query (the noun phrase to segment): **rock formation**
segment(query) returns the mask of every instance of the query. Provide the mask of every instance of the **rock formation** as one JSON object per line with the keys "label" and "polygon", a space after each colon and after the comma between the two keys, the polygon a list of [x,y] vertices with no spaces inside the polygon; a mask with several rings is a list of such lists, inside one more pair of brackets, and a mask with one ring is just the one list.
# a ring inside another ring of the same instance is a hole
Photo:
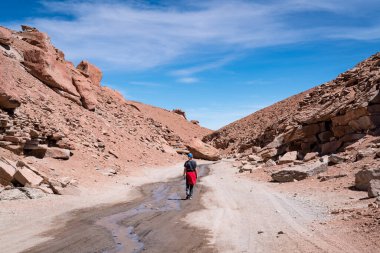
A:
{"label": "rock formation", "polygon": [[334,80],[282,101],[231,124],[205,137],[204,140],[223,150],[224,154],[243,153],[256,153],[253,149],[258,146],[261,148],[260,155],[266,159],[277,159],[288,151],[297,151],[300,158],[311,152],[317,152],[322,155],[343,151],[348,146],[367,135],[378,135],[380,130],[380,53],[377,53],[350,70],[341,74]]}
{"label": "rock formation", "polygon": [[[48,36],[32,27],[22,26],[22,31],[18,32],[0,27],[0,156],[5,159],[33,164],[38,172],[45,175],[41,184],[36,178],[27,182],[28,177],[32,175],[28,169],[20,169],[15,165],[0,163],[0,184],[9,187],[35,186],[55,193],[70,192],[59,183],[59,178],[70,176],[74,181],[95,183],[100,179],[93,173],[98,173],[102,176],[127,173],[130,169],[167,164],[186,159],[180,155],[189,152],[185,145],[195,137],[201,138],[212,131],[188,121],[181,116],[166,110],[136,102],[125,100],[121,94],[109,88],[100,85],[102,74],[98,68],[87,61],[83,61],[76,67],[70,62],[66,61],[63,53],[52,45]],[[20,187],[18,191],[6,193],[4,198],[12,199],[16,196],[28,196]],[[112,173],[103,174],[104,170]]]}
{"label": "rock formation", "polygon": [[220,156],[219,151],[210,145],[206,144],[199,139],[194,138],[196,139],[191,140],[186,146],[191,153],[193,154],[194,158],[207,160],[214,161],[219,160]]}

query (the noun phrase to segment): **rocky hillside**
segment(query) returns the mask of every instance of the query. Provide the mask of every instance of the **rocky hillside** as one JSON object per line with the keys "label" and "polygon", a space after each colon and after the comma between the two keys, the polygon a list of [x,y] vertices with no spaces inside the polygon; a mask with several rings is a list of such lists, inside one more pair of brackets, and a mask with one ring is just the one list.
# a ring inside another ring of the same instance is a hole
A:
{"label": "rocky hillside", "polygon": [[[0,168],[1,184],[13,186],[32,184],[25,181],[15,179],[14,174],[26,166],[16,166],[17,160],[28,166],[29,170],[42,174],[47,178],[69,178],[84,184],[99,181],[99,175],[111,176],[116,173],[125,174],[134,169],[141,167],[162,165],[182,160],[181,154],[188,152],[187,146],[196,138],[201,138],[211,131],[189,121],[183,115],[151,106],[126,100],[117,92],[100,84],[102,76],[101,70],[87,61],[83,61],[76,67],[70,62],[65,60],[64,53],[52,45],[48,36],[32,27],[22,26],[22,31],[18,32],[0,27],[0,154],[4,166]],[[14,167],[9,170],[2,168],[8,166]],[[29,168],[33,164],[33,169]]]}
{"label": "rocky hillside", "polygon": [[380,80],[380,53],[377,53],[350,70],[341,74],[334,80],[321,85],[305,92],[289,98],[257,112],[243,119],[233,123],[205,137],[204,140],[223,150],[225,154],[246,153],[244,154],[257,153],[263,156],[267,159],[271,158],[275,160],[286,152],[297,151],[300,159],[310,152],[317,152],[322,155],[342,151],[348,146],[368,135],[379,135],[380,119],[380,96],[379,92]]}

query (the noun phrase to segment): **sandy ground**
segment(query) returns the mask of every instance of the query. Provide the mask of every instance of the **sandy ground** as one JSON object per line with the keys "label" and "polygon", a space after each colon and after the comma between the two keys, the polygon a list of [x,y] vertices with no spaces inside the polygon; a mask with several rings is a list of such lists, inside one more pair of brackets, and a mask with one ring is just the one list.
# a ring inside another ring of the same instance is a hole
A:
{"label": "sandy ground", "polygon": [[[239,174],[230,161],[222,161],[209,165],[209,175],[201,178],[194,199],[190,201],[182,200],[183,182],[180,178],[182,171],[182,164],[165,168],[147,169],[123,179],[116,177],[113,182],[91,192],[82,191],[82,196],[65,196],[35,200],[0,202],[0,243],[2,252],[53,252],[86,252],[266,252],[378,252],[376,244],[365,238],[366,235],[357,235],[355,240],[347,232],[348,227],[337,228],[336,217],[330,214],[331,209],[326,204],[328,195],[318,198],[309,191],[301,197],[297,197],[290,189],[285,188],[291,184],[280,185],[254,178],[252,174]],[[311,191],[314,186],[309,182]]]}

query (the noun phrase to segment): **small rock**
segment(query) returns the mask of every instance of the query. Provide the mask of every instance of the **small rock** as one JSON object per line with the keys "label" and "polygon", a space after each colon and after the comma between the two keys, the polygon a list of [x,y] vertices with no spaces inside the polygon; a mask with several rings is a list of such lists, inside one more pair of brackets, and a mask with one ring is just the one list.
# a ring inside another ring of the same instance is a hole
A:
{"label": "small rock", "polygon": [[371,197],[376,197],[380,196],[380,179],[372,179],[369,183],[368,192],[368,196]]}

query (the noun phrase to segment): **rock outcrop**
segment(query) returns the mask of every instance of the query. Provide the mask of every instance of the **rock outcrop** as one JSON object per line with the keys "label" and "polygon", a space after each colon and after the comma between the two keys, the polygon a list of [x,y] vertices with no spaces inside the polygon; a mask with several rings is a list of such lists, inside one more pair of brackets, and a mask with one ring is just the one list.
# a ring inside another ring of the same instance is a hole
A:
{"label": "rock outcrop", "polygon": [[273,181],[278,182],[288,182],[299,181],[311,176],[313,176],[323,172],[327,171],[328,165],[328,159],[329,158],[325,157],[315,162],[311,162],[282,169],[276,172],[271,175]]}
{"label": "rock outcrop", "polygon": [[102,73],[100,69],[94,65],[87,61],[82,61],[78,64],[77,68],[84,76],[89,78],[91,80],[92,84],[100,87],[100,83],[102,78]]}
{"label": "rock outcrop", "polygon": [[[97,183],[104,174],[94,172],[98,166],[111,169],[119,174],[125,174],[129,171],[149,166],[157,166],[180,161],[186,158],[181,155],[190,152],[184,144],[195,138],[201,138],[212,131],[187,121],[184,117],[163,109],[133,101],[127,101],[119,92],[100,85],[102,73],[98,68],[86,61],[81,62],[76,68],[72,63],[66,60],[63,53],[52,45],[48,36],[32,27],[23,26],[21,31],[17,32],[1,27],[0,32],[0,156],[12,160],[24,160],[30,162],[36,170],[26,166],[18,166],[2,161],[0,168],[0,183],[7,187],[1,187],[1,191],[8,191],[9,187],[16,187],[20,190],[24,184],[35,185],[46,193],[63,193],[78,194],[78,188],[65,186],[61,183],[54,183],[56,178],[70,176],[89,185]],[[30,170],[36,174],[35,181],[29,178]]]}
{"label": "rock outcrop", "polygon": [[6,45],[10,45],[12,38],[12,33],[7,29],[1,26],[0,27],[0,44]]}
{"label": "rock outcrop", "polygon": [[272,158],[276,160],[288,151],[298,151],[300,158],[311,152],[317,152],[322,155],[343,151],[348,146],[367,135],[377,135],[380,131],[380,53],[377,53],[350,70],[341,74],[334,80],[297,95],[284,100],[225,127],[202,139],[222,150],[224,154],[243,153],[254,153],[252,148],[258,146],[262,148],[261,154],[267,159]]}
{"label": "rock outcrop", "polygon": [[172,112],[182,116],[186,119],[187,119],[186,116],[186,114],[183,110],[179,109],[173,109]]}
{"label": "rock outcrop", "polygon": [[24,26],[22,31],[17,34],[21,39],[13,41],[10,46],[15,47],[18,51],[22,52],[23,59],[22,63],[28,72],[50,87],[55,91],[65,97],[81,105],[90,110],[94,110],[97,103],[96,94],[92,87],[95,86],[100,87],[100,82],[102,75],[101,71],[97,67],[86,61],[81,62],[78,66],[78,69],[74,67],[72,63],[65,60],[63,52],[57,49],[51,44],[50,39],[47,34],[41,32],[34,28]]}
{"label": "rock outcrop", "polygon": [[207,160],[214,161],[219,160],[220,156],[219,151],[210,145],[207,144],[203,142],[199,139],[193,139],[190,143],[186,144],[185,144],[189,151],[193,154],[194,158]]}

